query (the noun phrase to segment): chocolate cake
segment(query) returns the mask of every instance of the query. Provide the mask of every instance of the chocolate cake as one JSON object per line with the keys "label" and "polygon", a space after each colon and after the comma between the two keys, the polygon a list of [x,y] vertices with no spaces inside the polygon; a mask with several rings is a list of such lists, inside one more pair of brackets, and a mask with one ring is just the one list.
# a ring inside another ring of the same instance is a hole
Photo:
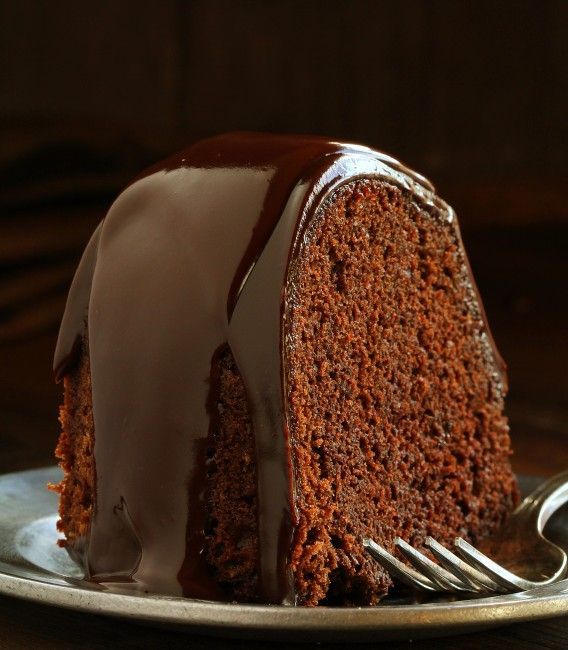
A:
{"label": "chocolate cake", "polygon": [[419,547],[428,534],[445,543],[458,534],[475,542],[498,527],[519,499],[509,462],[510,442],[503,404],[506,387],[505,367],[495,349],[468,265],[453,210],[437,197],[431,184],[390,157],[368,148],[319,138],[238,133],[204,140],[141,175],[119,196],[87,246],[71,288],[55,355],[56,378],[63,379],[62,431],[57,451],[65,475],[60,485],[60,527],[69,552],[82,563],[90,580],[144,591],[197,598],[306,605],[378,603],[392,582],[361,545],[366,536],[391,549],[396,535]]}

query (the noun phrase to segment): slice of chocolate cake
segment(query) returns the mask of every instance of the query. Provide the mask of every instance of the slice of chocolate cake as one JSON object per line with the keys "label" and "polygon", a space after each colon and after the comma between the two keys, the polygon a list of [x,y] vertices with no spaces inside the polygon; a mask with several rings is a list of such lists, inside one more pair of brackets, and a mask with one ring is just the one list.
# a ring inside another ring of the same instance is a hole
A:
{"label": "slice of chocolate cake", "polygon": [[506,383],[503,364],[493,344],[469,268],[453,211],[435,195],[432,185],[391,158],[368,148],[309,137],[231,134],[202,141],[145,173],[120,195],[89,244],[72,285],[56,351],[55,368],[65,387],[58,453],[65,475],[60,486],[60,523],[69,551],[83,563],[88,579],[131,584],[134,589],[200,598],[308,605],[377,603],[392,583],[362,547],[362,539],[369,536],[390,549],[396,535],[419,547],[427,534],[446,542],[458,534],[475,541],[498,527],[519,499],[509,462],[510,442],[503,407]]}

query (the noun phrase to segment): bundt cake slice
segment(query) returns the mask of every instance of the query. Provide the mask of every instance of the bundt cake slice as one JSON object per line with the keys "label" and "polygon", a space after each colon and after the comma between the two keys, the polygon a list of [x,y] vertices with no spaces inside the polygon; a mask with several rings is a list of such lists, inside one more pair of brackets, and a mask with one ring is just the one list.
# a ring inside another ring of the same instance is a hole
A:
{"label": "bundt cake slice", "polygon": [[519,499],[510,464],[510,440],[503,410],[506,387],[505,368],[495,348],[467,262],[454,212],[436,196],[431,184],[390,157],[367,148],[318,138],[238,133],[204,140],[145,173],[121,194],[88,245],[70,291],[55,357],[56,375],[65,382],[58,453],[64,472],[60,493],[60,526],[70,552],[83,563],[88,578],[107,585],[198,598],[306,605],[376,604],[392,585],[390,579],[361,546],[367,536],[391,549],[396,535],[419,547],[428,534],[446,543],[458,534],[475,541],[499,527]]}

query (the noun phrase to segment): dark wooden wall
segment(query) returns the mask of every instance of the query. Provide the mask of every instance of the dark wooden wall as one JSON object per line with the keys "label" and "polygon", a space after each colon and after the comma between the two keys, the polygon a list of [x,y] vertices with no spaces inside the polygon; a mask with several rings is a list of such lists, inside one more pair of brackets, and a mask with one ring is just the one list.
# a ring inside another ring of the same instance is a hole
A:
{"label": "dark wooden wall", "polygon": [[0,411],[0,445],[8,445],[41,420],[53,436],[58,392],[51,384],[50,357],[70,278],[84,243],[120,187],[144,166],[201,136],[232,129],[319,133],[362,141],[392,153],[432,178],[459,213],[476,271],[501,345],[511,362],[513,395],[524,401],[534,379],[543,387],[543,401],[560,417],[567,382],[559,378],[566,365],[566,305],[564,283],[567,274],[568,212],[566,205],[568,178],[568,0],[162,0],[56,0],[3,0],[0,4]]}
{"label": "dark wooden wall", "polygon": [[391,151],[432,175],[450,176],[525,173],[545,174],[566,172],[564,147],[568,139],[566,80],[568,76],[568,3],[563,0],[405,0],[393,1],[369,0],[123,0],[89,3],[72,1],[6,0],[0,4],[1,39],[0,119],[12,127],[29,128],[44,120],[66,127],[85,127],[94,141],[111,133],[140,140],[160,154],[200,136],[230,129],[314,132],[361,140]]}

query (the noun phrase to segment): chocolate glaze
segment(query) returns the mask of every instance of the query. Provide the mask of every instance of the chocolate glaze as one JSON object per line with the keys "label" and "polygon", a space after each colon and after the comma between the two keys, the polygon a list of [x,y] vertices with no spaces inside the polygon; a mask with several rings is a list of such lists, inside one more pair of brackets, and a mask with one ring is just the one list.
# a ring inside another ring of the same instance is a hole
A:
{"label": "chocolate glaze", "polygon": [[204,140],[149,170],[120,195],[90,241],[73,282],[61,328],[54,363],[57,378],[63,377],[73,366],[82,339],[89,340],[95,434],[96,499],[89,536],[82,551],[89,578],[104,582],[129,580],[138,588],[162,593],[212,599],[227,598],[211,577],[203,559],[205,512],[205,446],[211,418],[207,403],[212,359],[221,345],[229,344],[245,385],[256,441],[259,549],[259,600],[271,603],[294,603],[294,587],[287,563],[295,522],[293,475],[285,404],[284,341],[287,267],[302,240],[304,229],[327,196],[341,184],[360,177],[379,177],[409,191],[423,206],[440,210],[451,221],[453,212],[435,195],[431,184],[390,157],[364,147],[312,137],[235,133]]}

